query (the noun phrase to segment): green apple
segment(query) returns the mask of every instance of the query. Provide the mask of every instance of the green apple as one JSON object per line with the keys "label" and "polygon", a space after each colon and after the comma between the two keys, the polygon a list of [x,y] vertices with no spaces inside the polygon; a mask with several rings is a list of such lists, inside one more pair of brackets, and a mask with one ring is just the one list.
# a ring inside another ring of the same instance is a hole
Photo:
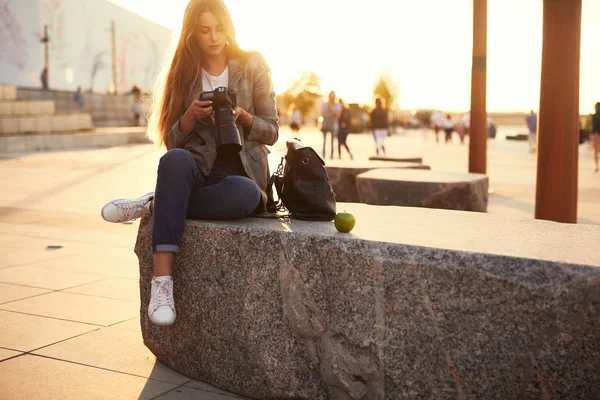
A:
{"label": "green apple", "polygon": [[334,222],[335,228],[340,232],[344,233],[348,233],[354,228],[355,224],[355,217],[350,213],[345,211],[342,213],[337,213]]}

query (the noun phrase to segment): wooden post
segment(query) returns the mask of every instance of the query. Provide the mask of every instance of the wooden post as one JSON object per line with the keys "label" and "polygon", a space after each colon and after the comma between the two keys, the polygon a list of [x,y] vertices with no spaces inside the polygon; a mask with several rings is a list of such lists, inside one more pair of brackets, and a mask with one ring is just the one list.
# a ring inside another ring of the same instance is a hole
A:
{"label": "wooden post", "polygon": [[535,218],[568,223],[577,223],[579,104],[580,52],[582,0],[544,0],[543,35],[543,45],[542,60],[538,140],[536,201]]}
{"label": "wooden post", "polygon": [[471,95],[470,128],[469,155],[469,172],[485,174],[487,163],[487,119],[486,100],[487,92],[486,88],[487,70],[487,0],[473,0],[473,49],[472,72]]}
{"label": "wooden post", "polygon": [[113,19],[111,22],[111,36],[112,58],[112,73],[114,93],[116,96],[117,92],[117,63],[116,56],[117,52],[116,47],[116,33],[115,22]]}

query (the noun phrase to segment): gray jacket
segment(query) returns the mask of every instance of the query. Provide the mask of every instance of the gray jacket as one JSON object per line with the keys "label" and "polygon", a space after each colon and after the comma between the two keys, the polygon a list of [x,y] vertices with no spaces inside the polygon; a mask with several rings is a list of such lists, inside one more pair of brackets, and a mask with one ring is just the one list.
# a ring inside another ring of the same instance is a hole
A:
{"label": "gray jacket", "polygon": [[[262,197],[262,206],[266,207],[267,197],[266,192],[269,176],[267,156],[269,152],[265,145],[272,145],[278,140],[278,120],[275,96],[269,68],[264,59],[259,53],[250,53],[247,59],[230,59],[228,64],[229,68],[229,87],[237,92],[237,105],[252,114],[254,118],[250,131],[245,131],[239,118],[236,124],[242,137],[243,147],[240,153],[241,161],[249,178],[253,180],[260,188]],[[174,123],[167,137],[167,149],[182,148],[189,151],[194,158],[202,174],[208,176],[217,157],[216,144],[216,131],[210,118],[196,121],[194,130],[189,136],[179,131],[179,120]],[[186,110],[202,89],[201,87],[191,91],[186,104]]]}

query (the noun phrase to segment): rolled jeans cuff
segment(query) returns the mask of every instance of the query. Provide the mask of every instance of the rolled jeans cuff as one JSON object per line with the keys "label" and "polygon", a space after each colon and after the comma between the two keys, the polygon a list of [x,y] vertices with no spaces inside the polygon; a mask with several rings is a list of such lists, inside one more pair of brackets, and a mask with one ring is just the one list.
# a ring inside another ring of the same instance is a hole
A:
{"label": "rolled jeans cuff", "polygon": [[178,253],[181,251],[180,247],[176,245],[164,244],[162,245],[157,245],[153,248],[154,252],[169,252]]}

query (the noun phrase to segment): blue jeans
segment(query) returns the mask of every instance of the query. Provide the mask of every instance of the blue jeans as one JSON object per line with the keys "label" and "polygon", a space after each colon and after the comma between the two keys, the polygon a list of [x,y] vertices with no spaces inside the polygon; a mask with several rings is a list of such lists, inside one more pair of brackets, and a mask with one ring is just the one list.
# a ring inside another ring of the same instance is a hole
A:
{"label": "blue jeans", "polygon": [[334,156],[334,142],[337,136],[337,128],[332,128],[334,129],[322,129],[323,137],[323,149],[322,154],[324,160],[326,157],[326,150],[327,138],[329,132],[331,135],[331,157],[333,160]]}
{"label": "blue jeans", "polygon": [[248,217],[254,212],[260,202],[260,191],[256,183],[244,176],[240,176],[243,171],[226,168],[216,165],[208,177],[202,175],[190,153],[182,149],[174,149],[167,152],[161,159],[159,163],[157,183],[155,192],[153,216],[153,233],[152,244],[154,252],[180,252],[179,243],[183,230],[185,219],[228,220]]}

